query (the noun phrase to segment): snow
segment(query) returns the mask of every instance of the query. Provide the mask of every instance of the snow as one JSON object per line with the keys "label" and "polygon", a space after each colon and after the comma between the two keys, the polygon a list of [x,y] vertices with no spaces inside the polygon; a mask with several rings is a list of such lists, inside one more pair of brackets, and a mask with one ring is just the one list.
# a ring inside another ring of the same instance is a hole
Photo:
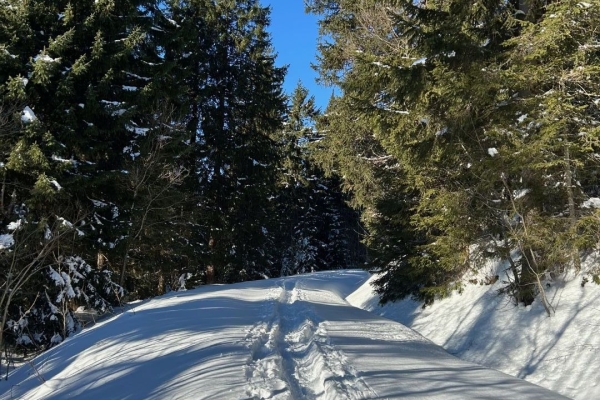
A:
{"label": "snow", "polygon": [[8,249],[14,245],[14,239],[13,235],[9,234],[0,234],[0,250]]}
{"label": "snow", "polygon": [[122,102],[114,101],[104,100],[100,100],[101,103],[112,106],[117,107],[123,105],[121,104],[125,104]]}
{"label": "snow", "polygon": [[498,150],[495,148],[488,148],[488,154],[492,157],[493,157],[498,154]]}
{"label": "snow", "polygon": [[145,136],[150,129],[151,128],[141,128],[137,126],[130,125],[126,125],[125,128],[129,131],[135,133],[136,135]]}
{"label": "snow", "polygon": [[34,61],[39,61],[51,63],[54,62],[58,62],[61,60],[58,58],[55,59],[45,54],[41,54],[34,57]]}
{"label": "snow", "polygon": [[168,19],[167,17],[167,21],[171,22],[170,23],[178,28],[181,26],[179,25],[178,25],[176,21],[172,19]]}
{"label": "snow", "polygon": [[55,180],[50,180],[49,182],[58,190],[56,191],[60,191],[62,188],[62,186]]}
{"label": "snow", "polygon": [[48,267],[50,271],[49,272],[49,277],[54,281],[56,286],[64,286],[66,283],[62,275],[51,267]]}
{"label": "snow", "polygon": [[22,225],[22,221],[20,218],[19,220],[10,222],[6,227],[7,230],[12,231],[18,230],[21,226]]}
{"label": "snow", "polygon": [[426,63],[427,59],[426,56],[425,58],[421,58],[413,62],[411,66],[424,65]]}
{"label": "snow", "polygon": [[513,193],[513,199],[516,200],[522,198],[526,195],[531,192],[531,189],[521,189],[519,190],[514,190]]}
{"label": "snow", "polygon": [[520,115],[517,119],[518,123],[522,123],[527,119],[528,115],[529,114],[524,114]]}
{"label": "snow", "polygon": [[28,106],[27,107],[26,105],[21,114],[21,121],[24,123],[30,123],[36,120],[37,118],[34,113],[32,109]]}
{"label": "snow", "polygon": [[447,133],[448,129],[447,127],[443,127],[443,128],[439,130],[434,134],[437,136],[442,136]]}
{"label": "snow", "polygon": [[582,208],[600,208],[600,198],[592,197],[594,198],[590,198],[582,203]]}
{"label": "snow", "polygon": [[[457,291],[450,297],[436,302],[425,308],[418,302],[408,299],[392,304],[378,305],[378,298],[368,281],[347,299],[351,304],[399,322],[415,330],[459,358],[480,364],[526,380],[575,399],[600,399],[600,386],[597,379],[600,373],[600,337],[598,333],[598,305],[600,301],[600,286],[590,282],[584,283],[582,275],[568,274],[549,284],[547,297],[556,309],[556,314],[549,318],[538,300],[528,307],[516,306],[505,296],[498,295],[498,290],[505,286],[507,264],[491,262],[484,267],[481,273],[472,277],[476,284],[467,283],[460,295]],[[598,264],[599,259],[590,256],[584,263],[583,270]],[[497,274],[501,278],[492,285],[482,284],[486,279]]]}
{"label": "snow", "polygon": [[50,158],[54,161],[71,164],[72,165],[75,167],[77,167],[80,163],[79,161],[72,159],[74,158],[69,159],[66,159],[58,155],[54,154]]}
{"label": "snow", "polygon": [[147,77],[143,77],[133,73],[125,71],[123,71],[125,74],[131,77],[142,80],[147,81],[151,80],[151,78]]}
{"label": "snow", "polygon": [[95,207],[100,208],[106,207],[109,205],[105,202],[100,200],[90,199],[89,199],[93,204]]}
{"label": "snow", "polygon": [[363,271],[336,271],[228,285],[206,286],[182,292],[172,292],[160,298],[134,304],[129,310],[66,340],[10,374],[8,381],[0,381],[0,399],[19,398],[32,400],[73,398],[186,399],[361,399],[386,398],[437,398],[441,399],[498,398],[558,399],[562,396],[526,382],[454,357],[416,332],[390,320],[351,306],[344,298],[367,281],[370,275]]}
{"label": "snow", "polygon": [[390,66],[382,63],[378,61],[374,62],[372,62],[372,64],[382,68],[386,68],[387,69],[391,68]]}

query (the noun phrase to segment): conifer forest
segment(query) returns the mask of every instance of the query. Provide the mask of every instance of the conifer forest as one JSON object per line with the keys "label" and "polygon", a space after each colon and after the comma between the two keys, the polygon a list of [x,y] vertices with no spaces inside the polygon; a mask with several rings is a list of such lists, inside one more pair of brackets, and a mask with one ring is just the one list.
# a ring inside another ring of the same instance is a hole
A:
{"label": "conifer forest", "polygon": [[581,265],[583,257],[597,249],[600,235],[600,0],[306,0],[306,11],[320,18],[319,69],[321,83],[337,88],[325,110],[318,109],[310,92],[300,84],[289,96],[281,89],[287,68],[276,66],[269,29],[269,8],[254,0],[0,0],[0,344],[35,349],[51,347],[79,329],[75,310],[92,309],[102,313],[120,304],[202,284],[231,283],[333,269],[362,268],[381,272],[375,286],[384,302],[411,297],[430,303],[460,287],[462,276],[490,258],[508,261],[512,273],[502,291],[518,305],[541,299],[551,315],[543,281]]}

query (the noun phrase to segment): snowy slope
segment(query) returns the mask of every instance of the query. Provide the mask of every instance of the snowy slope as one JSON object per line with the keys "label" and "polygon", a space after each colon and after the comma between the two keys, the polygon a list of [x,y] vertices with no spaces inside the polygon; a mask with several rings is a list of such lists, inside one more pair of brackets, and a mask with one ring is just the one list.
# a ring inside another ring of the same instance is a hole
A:
{"label": "snowy slope", "polygon": [[[351,304],[405,324],[460,358],[493,368],[537,384],[576,399],[600,399],[600,301],[600,286],[590,282],[582,286],[583,274],[566,276],[548,284],[548,298],[556,310],[556,314],[549,318],[538,301],[528,307],[515,307],[506,296],[498,296],[497,292],[504,284],[506,264],[491,263],[478,275],[466,279],[481,282],[488,276],[498,275],[502,278],[493,285],[467,284],[462,293],[455,293],[449,298],[438,301],[424,310],[418,302],[407,300],[383,306],[378,305],[378,298],[368,282],[347,298]],[[584,264],[584,270],[591,268],[599,261],[590,257]]]}
{"label": "snowy slope", "polygon": [[369,278],[362,271],[340,271],[224,286],[209,286],[185,292],[173,293],[139,305],[133,309],[73,337],[12,373],[8,380],[0,383],[1,399],[185,399],[376,399],[405,397],[451,399],[482,398],[549,399],[562,397],[547,390],[515,378],[453,357],[415,332],[397,323],[349,305],[344,299]]}

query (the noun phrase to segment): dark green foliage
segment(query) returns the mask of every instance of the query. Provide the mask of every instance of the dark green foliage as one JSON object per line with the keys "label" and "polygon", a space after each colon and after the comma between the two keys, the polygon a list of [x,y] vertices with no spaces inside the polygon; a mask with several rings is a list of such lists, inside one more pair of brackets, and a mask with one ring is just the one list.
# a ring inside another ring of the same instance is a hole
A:
{"label": "dark green foliage", "polygon": [[360,226],[357,214],[346,203],[347,197],[342,193],[339,179],[333,176],[327,177],[312,157],[321,137],[313,125],[320,114],[314,104],[314,100],[300,83],[290,98],[290,106],[285,125],[278,140],[283,156],[278,193],[279,221],[282,231],[279,235],[280,247],[283,251],[280,256],[280,275],[288,275],[323,270],[356,267],[364,260],[364,251],[359,242],[361,238]]}
{"label": "dark green foliage", "polygon": [[[145,209],[141,209],[134,190],[126,185],[132,180],[130,173],[140,169],[159,133],[166,137],[162,129],[156,127],[166,109],[154,109],[162,76],[160,52],[157,46],[151,3],[142,1],[90,2],[49,1],[3,2],[0,8],[0,38],[2,73],[0,93],[3,110],[12,110],[14,123],[0,135],[2,152],[1,233],[9,235],[5,224],[19,222],[40,232],[35,235],[14,234],[16,245],[5,250],[3,268],[7,291],[3,295],[2,310],[15,309],[11,304],[38,309],[45,298],[39,275],[49,263],[50,254],[55,260],[75,254],[102,272],[112,268],[121,273],[120,265],[127,265],[133,230],[163,221],[166,217],[155,210],[167,200],[156,196],[160,179],[173,170],[163,162],[144,183],[143,192],[153,200],[144,202]],[[54,226],[65,226],[71,233],[59,241],[45,234]],[[22,281],[10,280],[16,269],[23,277]],[[4,314],[3,318],[17,320],[23,316]],[[70,301],[64,305],[66,311],[76,304]],[[156,230],[151,236],[155,238],[163,233]],[[46,334],[40,343],[53,337]],[[70,332],[63,328],[61,338]],[[173,213],[172,209],[163,209],[164,213]],[[41,317],[40,324],[50,323]],[[171,156],[182,150],[171,150]],[[144,254],[139,261],[153,254]]]}
{"label": "dark green foliage", "polygon": [[[514,277],[511,291],[516,300],[529,305],[539,293],[544,300],[542,282],[545,276],[561,273],[568,264],[580,268],[579,252],[595,244],[589,234],[584,241],[576,231],[590,231],[589,210],[580,206],[594,191],[587,190],[597,178],[597,87],[598,73],[597,40],[598,4],[570,2],[530,3],[524,14],[519,8],[522,2],[482,1],[335,1],[308,1],[308,9],[322,16],[321,28],[325,38],[320,47],[320,68],[323,79],[340,86],[343,95],[332,104],[321,163],[344,178],[362,212],[371,236],[398,220],[403,222],[374,245],[387,255],[376,265],[386,273],[376,283],[385,301],[410,295],[430,300],[455,288],[465,270],[476,267],[479,257],[498,257],[510,260]],[[390,169],[393,164],[395,182],[383,178]]]}
{"label": "dark green foliage", "polygon": [[275,174],[280,159],[271,135],[281,126],[285,104],[281,89],[285,69],[275,67],[266,27],[269,22],[268,11],[255,0],[214,2],[210,1],[172,2],[171,18],[178,27],[177,34],[167,52],[167,60],[175,62],[180,69],[174,79],[179,92],[174,101],[181,110],[192,150],[187,163],[192,174],[190,185],[196,198],[194,239],[198,261],[209,273],[208,281],[232,282],[271,275],[270,267],[274,262],[274,239],[269,221],[274,211]]}

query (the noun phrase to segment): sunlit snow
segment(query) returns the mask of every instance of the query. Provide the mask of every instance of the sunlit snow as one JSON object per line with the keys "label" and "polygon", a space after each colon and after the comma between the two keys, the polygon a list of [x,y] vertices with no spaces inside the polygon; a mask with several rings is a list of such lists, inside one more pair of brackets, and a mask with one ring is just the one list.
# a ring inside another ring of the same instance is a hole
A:
{"label": "sunlit snow", "polygon": [[35,114],[32,109],[28,106],[25,106],[21,114],[21,121],[24,123],[30,123],[36,120],[37,118]]}
{"label": "sunlit snow", "polygon": [[370,278],[365,271],[337,271],[228,285],[205,286],[192,290],[171,293],[160,298],[131,305],[121,314],[68,339],[10,374],[8,381],[0,381],[0,399],[20,398],[29,400],[78,398],[101,399],[374,399],[408,398],[463,399],[471,398],[554,399],[562,397],[550,391],[504,374],[456,358],[411,329],[390,320],[351,306],[345,298]]}
{"label": "sunlit snow", "polygon": [[[465,287],[448,298],[437,301],[425,308],[418,302],[408,299],[382,306],[378,305],[379,298],[368,282],[347,298],[351,304],[404,324],[420,333],[462,359],[484,365],[556,391],[571,398],[583,400],[600,399],[600,386],[597,381],[600,373],[600,336],[598,332],[598,305],[600,301],[600,286],[594,283],[582,273],[577,274],[573,272],[558,276],[553,281],[544,281],[548,299],[556,311],[552,317],[548,317],[539,299],[527,307],[515,306],[509,297],[498,294],[510,278],[508,262],[490,261],[477,273],[465,278]],[[582,272],[599,264],[598,255],[591,254],[582,260]],[[523,394],[514,399],[526,399]]]}
{"label": "sunlit snow", "polygon": [[582,203],[582,208],[600,208],[600,198],[592,197],[594,198],[590,198]]}

